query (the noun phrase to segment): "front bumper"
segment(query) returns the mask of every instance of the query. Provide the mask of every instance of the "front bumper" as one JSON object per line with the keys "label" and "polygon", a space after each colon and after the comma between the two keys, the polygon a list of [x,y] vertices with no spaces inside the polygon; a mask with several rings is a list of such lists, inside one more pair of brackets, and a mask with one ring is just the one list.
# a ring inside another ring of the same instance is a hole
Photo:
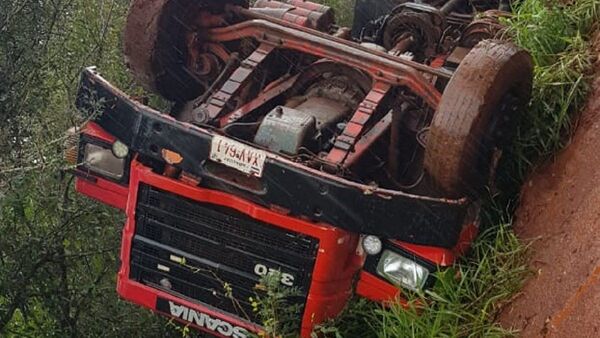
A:
{"label": "front bumper", "polygon": [[92,67],[83,71],[77,102],[78,108],[86,113],[100,110],[93,120],[101,127],[126,145],[134,152],[159,161],[164,161],[160,151],[164,149],[180,154],[183,159],[176,166],[184,172],[199,178],[201,187],[218,190],[241,197],[268,208],[275,207],[291,215],[329,224],[354,233],[375,235],[416,244],[450,248],[454,247],[458,242],[469,203],[467,199],[447,199],[409,194],[399,191],[376,188],[354,182],[303,166],[275,154],[269,153],[265,165],[262,178],[255,180],[251,186],[243,186],[221,176],[209,169],[209,155],[214,131],[178,121],[135,101],[103,79]]}

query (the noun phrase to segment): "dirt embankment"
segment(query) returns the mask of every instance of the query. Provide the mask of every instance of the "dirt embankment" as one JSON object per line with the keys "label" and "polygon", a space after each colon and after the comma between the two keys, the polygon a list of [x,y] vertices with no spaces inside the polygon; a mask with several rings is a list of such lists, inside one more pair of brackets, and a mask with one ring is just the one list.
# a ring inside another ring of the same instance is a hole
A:
{"label": "dirt embankment", "polygon": [[522,202],[516,216],[515,230],[523,240],[534,240],[531,250],[530,268],[537,273],[526,283],[523,290],[501,313],[499,321],[503,326],[520,330],[523,337],[600,337],[600,75],[597,75],[589,101],[580,119],[578,128],[572,142],[551,164],[540,169],[527,181],[523,190]]}

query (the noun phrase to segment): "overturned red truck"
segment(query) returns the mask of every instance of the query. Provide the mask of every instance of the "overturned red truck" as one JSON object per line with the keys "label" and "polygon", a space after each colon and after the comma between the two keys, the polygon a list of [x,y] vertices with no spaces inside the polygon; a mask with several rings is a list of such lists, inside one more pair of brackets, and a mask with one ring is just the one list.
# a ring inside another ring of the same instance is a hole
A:
{"label": "overturned red truck", "polygon": [[261,323],[250,303],[261,278],[276,271],[282,285],[299,291],[288,301],[302,308],[296,325],[300,335],[307,338],[316,324],[338,315],[353,294],[382,302],[401,299],[403,293],[432,287],[434,272],[453,264],[477,234],[480,195],[493,175],[500,153],[511,137],[517,119],[529,100],[533,66],[529,55],[509,42],[492,40],[504,31],[500,19],[509,7],[508,1],[451,0],[447,1],[395,1],[357,0],[353,29],[337,26],[331,7],[300,0],[256,1],[250,9],[246,0],[132,0],[124,33],[124,55],[135,78],[143,87],[173,103],[168,111],[160,112],[117,89],[91,67],[83,72],[76,106],[90,119],[78,132],[72,132],[68,156],[76,165],[77,191],[126,212],[117,291],[125,299],[215,335],[225,337],[245,337],[251,332],[261,332]]}

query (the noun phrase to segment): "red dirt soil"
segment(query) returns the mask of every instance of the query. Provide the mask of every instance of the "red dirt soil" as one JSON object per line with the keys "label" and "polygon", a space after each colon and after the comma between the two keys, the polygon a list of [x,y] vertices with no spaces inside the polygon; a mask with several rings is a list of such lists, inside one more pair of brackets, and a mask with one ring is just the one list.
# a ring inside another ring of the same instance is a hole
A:
{"label": "red dirt soil", "polygon": [[522,240],[533,240],[529,265],[536,275],[529,279],[521,292],[503,310],[498,320],[504,327],[519,330],[522,337],[600,337],[600,75],[595,79],[588,104],[581,116],[578,129],[569,146],[551,164],[539,169],[526,183],[523,189],[521,205],[516,215],[515,230]]}

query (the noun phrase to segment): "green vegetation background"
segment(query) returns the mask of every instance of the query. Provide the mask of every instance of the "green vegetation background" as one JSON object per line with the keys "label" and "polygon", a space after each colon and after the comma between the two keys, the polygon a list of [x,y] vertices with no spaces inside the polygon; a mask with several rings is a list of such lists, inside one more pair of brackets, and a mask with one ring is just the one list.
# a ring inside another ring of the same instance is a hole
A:
{"label": "green vegetation background", "polygon": [[[82,122],[73,105],[79,71],[85,66],[96,65],[106,77],[127,92],[140,93],[124,68],[120,48],[120,35],[128,4],[128,0],[0,0],[0,337],[153,337],[182,336],[181,329],[148,311],[119,300],[114,289],[123,216],[114,210],[74,194],[71,177],[61,172],[67,167],[60,157],[65,130]],[[571,129],[572,117],[585,98],[591,62],[588,39],[594,23],[599,18],[600,3],[595,0],[562,1],[521,0],[515,16],[509,20],[510,34],[518,43],[532,52],[536,65],[536,78],[533,102],[522,122],[520,132],[512,150],[503,163],[501,193],[490,196],[485,221],[486,231],[476,244],[473,252],[461,265],[440,274],[436,288],[426,296],[432,301],[420,310],[384,309],[364,301],[355,300],[341,318],[319,329],[332,335],[351,337],[375,337],[502,336],[510,334],[492,323],[499,308],[517,291],[527,271],[524,265],[524,245],[516,239],[509,226],[518,187],[527,171],[540,159],[546,158],[562,147]],[[351,23],[352,0],[328,0],[338,11],[341,23]],[[411,295],[415,300],[425,295]]]}

